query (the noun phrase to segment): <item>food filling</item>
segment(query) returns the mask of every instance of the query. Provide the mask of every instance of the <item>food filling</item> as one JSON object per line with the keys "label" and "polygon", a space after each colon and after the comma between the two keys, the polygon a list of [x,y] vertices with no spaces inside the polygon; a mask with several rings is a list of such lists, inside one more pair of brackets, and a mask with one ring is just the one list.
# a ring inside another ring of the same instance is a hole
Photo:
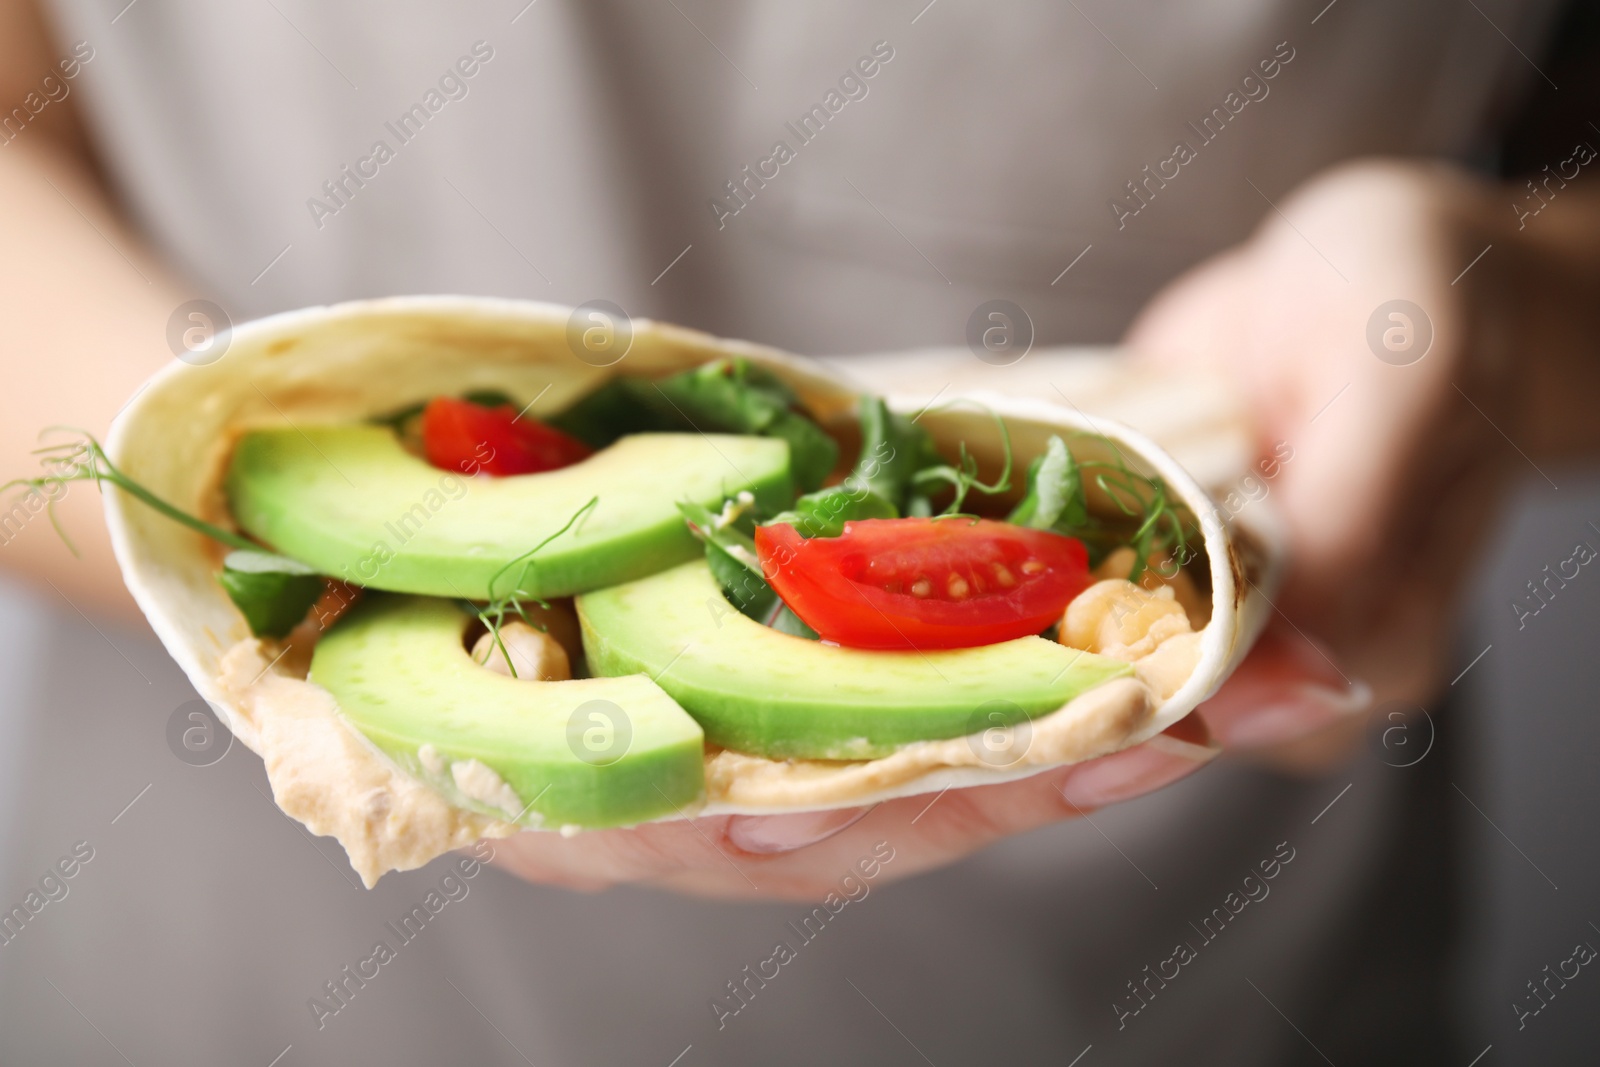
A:
{"label": "food filling", "polygon": [[[926,428],[870,397],[860,401],[858,460],[841,465],[839,444],[778,376],[735,358],[657,380],[615,379],[548,417],[501,393],[434,397],[356,425],[243,431],[224,483],[232,526],[211,525],[160,500],[119,469],[91,439],[44,481],[105,480],[229,548],[216,577],[253,634],[228,654],[223,686],[253,723],[247,742],[267,755],[276,790],[342,836],[365,837],[369,867],[425,854],[425,845],[384,852],[384,829],[435,813],[414,789],[393,786],[400,771],[458,808],[436,845],[516,825],[619,826],[720,804],[775,808],[855,802],[928,775],[1077,761],[1120,748],[1193,676],[1210,610],[1208,566],[1194,519],[1160,479],[1138,471],[1100,437],[1079,450],[1057,435],[1017,478],[1004,420],[993,419],[1004,460],[986,471],[963,441],[941,449]],[[302,760],[290,746],[343,729],[362,739]],[[341,793],[362,817],[337,816],[306,790]]]}

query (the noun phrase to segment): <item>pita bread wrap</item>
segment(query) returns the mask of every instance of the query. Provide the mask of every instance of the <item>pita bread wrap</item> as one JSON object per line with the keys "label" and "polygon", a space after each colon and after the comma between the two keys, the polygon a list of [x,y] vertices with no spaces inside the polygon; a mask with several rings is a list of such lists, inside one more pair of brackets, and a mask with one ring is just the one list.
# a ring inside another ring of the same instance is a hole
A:
{"label": "pita bread wrap", "polygon": [[[656,378],[728,356],[744,357],[785,379],[819,423],[848,443],[854,438],[859,376],[890,396],[891,409],[917,415],[947,452],[963,440],[989,470],[998,464],[1000,445],[992,413],[1003,417],[1022,470],[1054,434],[1066,437],[1076,457],[1117,455],[1139,472],[1159,477],[1193,516],[1204,551],[1194,583],[1201,601],[1185,609],[1194,632],[1167,650],[1166,664],[1135,662],[1135,674],[1093,689],[1024,728],[911,744],[885,757],[858,761],[774,760],[707,747],[705,797],[674,815],[782,812],[867,804],[894,797],[1005,781],[1146,742],[1192,750],[1199,747],[1163,733],[1212,693],[1245,653],[1264,621],[1274,577],[1274,538],[1264,505],[1236,511],[1212,500],[1249,462],[1251,444],[1238,412],[1214,383],[1143,378],[1105,357],[1037,351],[1015,367],[984,367],[963,350],[851,360],[849,370],[646,320],[633,320],[625,355],[603,367],[575,355],[569,307],[466,297],[412,297],[304,309],[236,327],[223,357],[204,367],[177,362],[154,377],[113,423],[107,453],[129,476],[178,507],[226,526],[228,519],[221,484],[234,441],[248,428],[354,423],[435,396],[493,389],[532,404],[535,416],[559,411],[615,374]],[[104,499],[113,544],[129,588],[167,649],[238,739],[264,761],[278,805],[317,834],[336,836],[369,886],[388,870],[414,868],[452,848],[541,826],[537,811],[515,821],[472,789],[442,789],[392,762],[342,717],[334,695],[306,679],[307,654],[255,638],[215,577],[223,553],[214,543],[113,490]],[[1202,481],[1150,437],[1102,414],[1111,410],[1171,439]],[[950,404],[960,394],[984,405]]]}

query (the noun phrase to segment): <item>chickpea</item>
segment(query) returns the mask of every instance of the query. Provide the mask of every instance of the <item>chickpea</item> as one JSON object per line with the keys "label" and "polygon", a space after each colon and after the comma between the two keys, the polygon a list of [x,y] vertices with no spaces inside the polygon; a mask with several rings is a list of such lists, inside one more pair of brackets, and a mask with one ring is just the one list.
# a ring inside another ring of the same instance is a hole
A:
{"label": "chickpea", "polygon": [[474,661],[497,673],[512,677],[506,654],[516,669],[515,677],[527,681],[568,680],[573,676],[568,655],[563,645],[550,635],[519,620],[505,622],[500,628],[500,641],[504,646],[504,654],[496,645],[494,635],[486,631],[475,643],[471,652]]}

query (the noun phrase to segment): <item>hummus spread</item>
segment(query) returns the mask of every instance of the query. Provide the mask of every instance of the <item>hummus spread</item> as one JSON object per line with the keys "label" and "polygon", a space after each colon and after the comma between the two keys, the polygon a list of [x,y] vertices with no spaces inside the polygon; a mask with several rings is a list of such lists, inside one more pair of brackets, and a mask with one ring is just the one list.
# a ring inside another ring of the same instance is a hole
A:
{"label": "hummus spread", "polygon": [[277,805],[313,832],[338,838],[353,866],[369,889],[386,871],[418,868],[450,849],[468,846],[484,837],[506,837],[522,829],[515,824],[454,807],[438,790],[394,765],[338,715],[333,695],[310,681],[274,672],[258,638],[239,642],[223,656],[218,681],[235,710],[235,734],[263,759]]}
{"label": "hummus spread", "polygon": [[[218,684],[236,711],[235,733],[263,758],[277,804],[316,834],[336,836],[369,888],[387,871],[413,869],[448,851],[487,837],[505,837],[527,828],[514,821],[525,809],[520,797],[495,771],[476,759],[450,763],[431,746],[424,745],[417,758],[437,786],[398,767],[341,717],[332,694],[306,679],[305,655],[272,658],[259,639],[241,640],[222,657]],[[1079,762],[1118,750],[1190,676],[1198,663],[1200,634],[1190,630],[1190,613],[1171,583],[1149,590],[1115,576],[1094,583],[1069,605],[1062,627],[1062,643],[1133,663],[1135,675],[1101,685],[1031,723],[951,739],[910,743],[887,757],[857,761],[776,760],[728,750],[708,750],[705,766],[708,804],[754,808],[791,809],[864,803],[930,773],[957,768],[998,770]],[[448,782],[468,799],[505,814],[504,819],[462,809],[440,788]]]}
{"label": "hummus spread", "polygon": [[[716,804],[785,808],[858,802],[934,771],[962,767],[1001,769],[1079,762],[1117,750],[1189,679],[1200,659],[1200,634],[1191,630],[1190,615],[1173,583],[1157,583],[1152,591],[1118,576],[1095,582],[1069,604],[1060,630],[1062,644],[1132,663],[1135,677],[1114,680],[1077,697],[1060,709],[1023,726],[944,740],[912,742],[886,757],[863,761],[774,760],[725,749],[708,755],[706,766],[708,800]],[[1132,550],[1125,559],[1109,558],[1099,573],[1128,573]]]}

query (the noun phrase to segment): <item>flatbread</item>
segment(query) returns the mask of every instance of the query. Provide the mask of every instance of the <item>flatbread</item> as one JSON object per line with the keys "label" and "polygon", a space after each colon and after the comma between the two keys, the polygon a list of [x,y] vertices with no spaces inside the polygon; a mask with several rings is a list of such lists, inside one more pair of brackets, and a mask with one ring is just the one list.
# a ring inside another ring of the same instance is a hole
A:
{"label": "flatbread", "polygon": [[[177,362],[152,378],[114,423],[106,446],[115,463],[162,498],[213,520],[226,518],[218,485],[233,441],[248,427],[356,422],[432,395],[484,388],[537,399],[532,414],[553,413],[615,374],[658,376],[736,354],[768,367],[788,381],[825,426],[853,438],[858,392],[835,370],[819,362],[646,320],[631,321],[631,343],[622,359],[603,368],[574,354],[570,309],[546,304],[466,297],[412,297],[310,308],[236,327],[222,359],[203,367]],[[916,394],[889,397],[892,409],[917,415],[939,441],[964,440],[983,463],[996,464],[999,446],[990,411],[1005,418],[1019,461],[1041,452],[1050,434],[1066,435],[1075,451],[1098,448],[1162,479],[1197,518],[1210,563],[1210,616],[1192,640],[1193,671],[1174,689],[1125,680],[1082,695],[1057,713],[1034,720],[1026,751],[1015,760],[965,757],[969,739],[919,743],[884,759],[858,762],[774,761],[716,751],[708,753],[708,802],[684,815],[813,810],[1008,780],[1126,748],[1157,736],[1209,696],[1243,656],[1264,621],[1275,576],[1276,544],[1267,509],[1254,508],[1251,525],[1230,519],[1178,460],[1143,434],[1039,388],[1040,365],[1051,363],[1069,380],[1075,367],[1091,366],[1100,398],[1176,426],[1214,489],[1248,451],[1237,412],[1221,401],[1215,382],[1194,392],[1207,411],[1176,411],[1171,389],[1103,359],[1076,365],[1039,352],[1024,397],[971,393],[984,407],[949,406],[957,393],[919,373]],[[214,578],[219,556],[213,543],[117,492],[107,491],[104,507],[126,583],[170,653],[243,744],[263,757],[278,804],[316,833],[337,836],[369,886],[386,870],[415,868],[451,848],[524,829],[471,797],[447,796],[394,765],[341,717],[331,694],[305,680],[302,656],[274,663]],[[1141,409],[1131,404],[1141,390],[1164,398]]]}

